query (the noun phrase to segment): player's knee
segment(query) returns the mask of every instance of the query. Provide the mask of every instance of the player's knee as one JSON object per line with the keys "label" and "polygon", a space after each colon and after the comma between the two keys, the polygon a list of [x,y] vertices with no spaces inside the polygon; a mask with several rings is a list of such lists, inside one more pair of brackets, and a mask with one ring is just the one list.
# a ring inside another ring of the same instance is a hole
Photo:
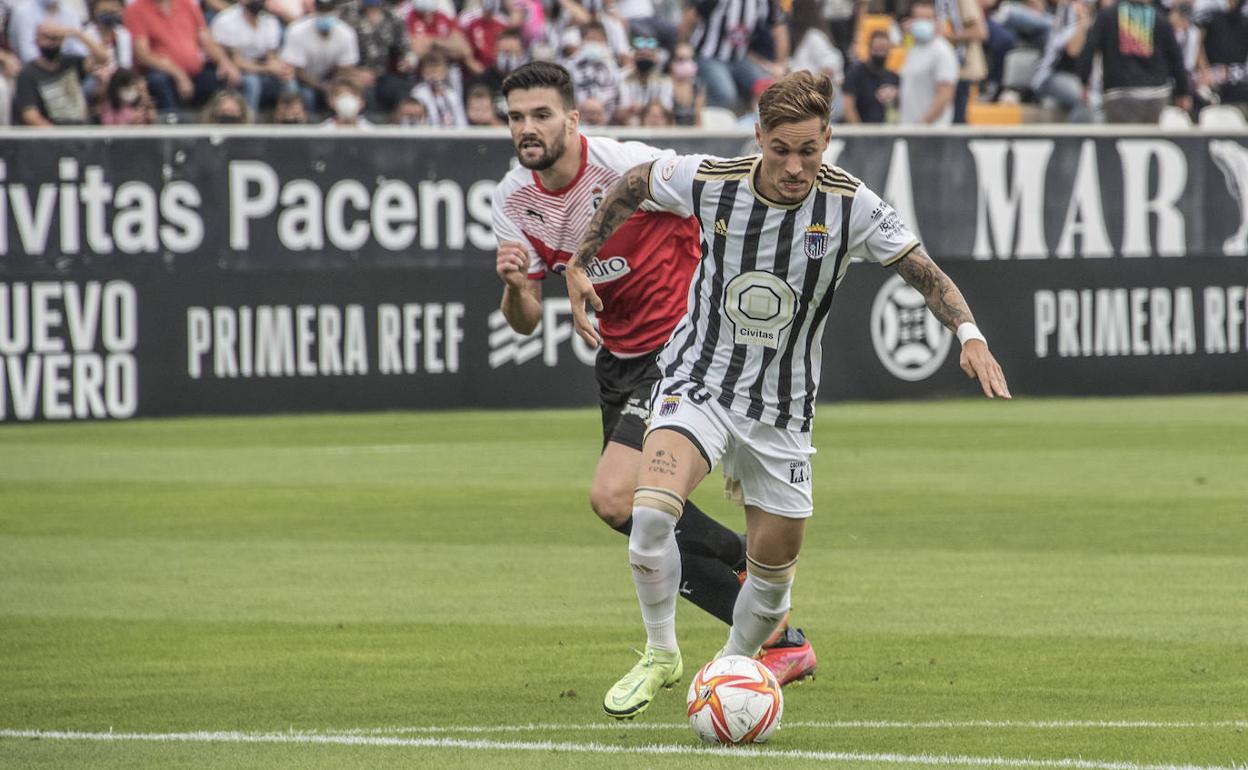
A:
{"label": "player's knee", "polygon": [[631,490],[625,487],[613,488],[607,483],[595,482],[590,491],[590,504],[596,515],[608,525],[614,528],[622,526],[632,514],[633,503]]}
{"label": "player's knee", "polygon": [[669,490],[642,487],[636,491],[632,513],[633,521],[629,544],[630,561],[635,565],[644,565],[660,557],[665,550],[675,545],[674,528],[684,501]]}

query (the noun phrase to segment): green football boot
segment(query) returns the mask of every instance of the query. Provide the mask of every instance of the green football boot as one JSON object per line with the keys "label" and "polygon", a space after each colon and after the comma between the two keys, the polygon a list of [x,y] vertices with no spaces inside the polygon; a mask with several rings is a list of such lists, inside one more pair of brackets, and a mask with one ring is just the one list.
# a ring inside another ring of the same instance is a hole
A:
{"label": "green football boot", "polygon": [[681,680],[683,673],[683,662],[679,650],[669,651],[647,647],[639,662],[609,690],[604,699],[603,707],[607,714],[618,719],[629,719],[644,711],[661,688],[669,688]]}

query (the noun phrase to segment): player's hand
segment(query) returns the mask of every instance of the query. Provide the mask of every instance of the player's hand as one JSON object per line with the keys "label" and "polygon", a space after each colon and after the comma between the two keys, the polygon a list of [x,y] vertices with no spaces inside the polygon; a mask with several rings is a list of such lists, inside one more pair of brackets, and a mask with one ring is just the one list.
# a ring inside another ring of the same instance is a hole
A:
{"label": "player's hand", "polygon": [[970,339],[962,348],[959,365],[969,378],[979,380],[985,396],[992,398],[1000,397],[1008,400],[1012,398],[1002,370],[985,343],[977,339]]}
{"label": "player's hand", "polygon": [[509,286],[516,289],[523,288],[527,279],[527,271],[529,263],[529,256],[521,243],[513,241],[505,241],[500,244],[496,254],[496,274]]}
{"label": "player's hand", "polygon": [[602,301],[596,293],[591,282],[583,268],[569,265],[564,273],[576,332],[591,348],[596,348],[601,342],[601,338],[588,317],[585,307],[587,300],[597,313],[603,309]]}

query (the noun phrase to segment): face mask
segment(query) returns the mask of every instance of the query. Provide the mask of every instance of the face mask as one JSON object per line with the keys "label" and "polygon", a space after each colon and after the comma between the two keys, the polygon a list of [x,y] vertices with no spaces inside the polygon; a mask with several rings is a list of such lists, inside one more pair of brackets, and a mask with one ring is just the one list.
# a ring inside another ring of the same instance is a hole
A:
{"label": "face mask", "polygon": [[693,79],[697,73],[697,65],[695,61],[691,60],[683,60],[672,63],[671,73],[674,78],[685,80]]}
{"label": "face mask", "polygon": [[105,27],[116,27],[122,23],[122,17],[120,13],[110,12],[102,13],[98,18],[99,25]]}
{"label": "face mask", "polygon": [[123,104],[132,105],[138,102],[139,96],[138,88],[128,87],[126,88],[119,89],[118,94],[118,98]]}
{"label": "face mask", "polygon": [[425,14],[433,13],[437,6],[436,0],[413,0],[412,6],[418,13]]}
{"label": "face mask", "polygon": [[61,52],[61,47],[58,45],[48,47],[40,46],[39,50],[43,58],[49,61],[55,61],[59,59]]}
{"label": "face mask", "polygon": [[635,67],[640,74],[649,74],[655,69],[656,63],[654,60],[648,59],[637,59],[635,62]]}
{"label": "face mask", "polygon": [[217,115],[217,124],[240,124],[244,121],[241,115],[226,114],[226,115]]}
{"label": "face mask", "polygon": [[315,21],[316,31],[323,36],[328,36],[335,26],[336,17],[330,16],[318,16]]}
{"label": "face mask", "polygon": [[934,38],[936,30],[934,21],[927,19],[918,19],[911,22],[910,32],[916,42],[923,43],[929,42]]}
{"label": "face mask", "polygon": [[884,67],[888,56],[870,55],[870,64],[876,69],[880,69]]}
{"label": "face mask", "polygon": [[360,99],[350,92],[339,96],[335,99],[333,105],[335,113],[339,118],[350,119],[357,117],[362,106]]}
{"label": "face mask", "polygon": [[499,53],[496,58],[496,67],[497,71],[503,74],[509,73],[522,63],[522,56],[511,54]]}
{"label": "face mask", "polygon": [[583,44],[581,51],[583,57],[591,61],[602,61],[606,59],[609,54],[609,50],[605,44],[598,42],[592,42]]}

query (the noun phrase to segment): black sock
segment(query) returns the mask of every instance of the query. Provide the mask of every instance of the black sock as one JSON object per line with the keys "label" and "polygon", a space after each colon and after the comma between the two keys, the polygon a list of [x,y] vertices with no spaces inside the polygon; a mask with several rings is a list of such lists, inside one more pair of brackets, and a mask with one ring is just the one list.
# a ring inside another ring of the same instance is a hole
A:
{"label": "black sock", "polygon": [[743,537],[704,513],[691,501],[686,500],[682,515],[677,523],[675,532],[678,545],[682,555],[689,554],[713,558],[734,569],[744,568],[745,552],[745,542]]}
{"label": "black sock", "polygon": [[718,559],[687,553],[681,550],[682,575],[679,590],[680,595],[698,607],[729,625],[733,623],[733,612],[737,596],[740,590],[740,584],[735,572]]}

